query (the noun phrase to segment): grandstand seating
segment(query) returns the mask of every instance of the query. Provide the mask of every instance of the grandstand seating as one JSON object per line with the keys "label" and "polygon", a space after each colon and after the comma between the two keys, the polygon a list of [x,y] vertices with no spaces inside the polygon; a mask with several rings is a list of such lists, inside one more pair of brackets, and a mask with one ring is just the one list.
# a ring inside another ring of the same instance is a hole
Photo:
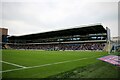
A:
{"label": "grandstand seating", "polygon": [[107,44],[109,39],[108,38],[107,29],[106,29],[100,24],[96,25],[91,25],[84,27],[76,27],[68,29],[59,30],[46,32],[41,33],[31,34],[19,36],[12,36],[8,37],[8,41],[7,45],[9,46],[5,46],[6,48],[17,49],[31,49],[48,50],[103,50],[107,51],[108,47],[106,46],[109,46],[105,44]]}
{"label": "grandstand seating", "polygon": [[80,43],[82,44],[78,43],[73,44],[69,43],[70,44],[31,44],[25,45],[21,44],[17,45],[19,44],[9,44],[10,47],[14,49],[34,49],[47,50],[56,50],[57,47],[57,50],[103,50],[105,46],[105,43]]}

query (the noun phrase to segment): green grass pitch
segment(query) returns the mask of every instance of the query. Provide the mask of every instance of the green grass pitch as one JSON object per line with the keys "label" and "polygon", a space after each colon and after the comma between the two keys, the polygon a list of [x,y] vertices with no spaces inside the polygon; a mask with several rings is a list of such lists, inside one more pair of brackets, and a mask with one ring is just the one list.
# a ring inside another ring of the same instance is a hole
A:
{"label": "green grass pitch", "polygon": [[[98,58],[109,54],[107,54],[107,52],[88,51],[48,51],[30,50],[2,50],[2,62],[1,60],[2,66],[2,70],[0,74],[2,74],[3,78],[46,78],[52,76],[69,71],[79,67],[81,68],[82,67],[87,66],[100,62],[102,62],[97,59]],[[89,72],[88,74],[85,75],[89,75]],[[104,63],[103,61],[102,63]],[[96,66],[98,66],[97,64]]]}

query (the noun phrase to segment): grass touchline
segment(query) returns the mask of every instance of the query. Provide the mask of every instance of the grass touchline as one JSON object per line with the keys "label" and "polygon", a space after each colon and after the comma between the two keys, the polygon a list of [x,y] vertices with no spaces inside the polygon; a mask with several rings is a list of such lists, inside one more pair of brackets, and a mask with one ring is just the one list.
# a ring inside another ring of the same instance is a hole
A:
{"label": "grass touchline", "polygon": [[[0,71],[0,75],[1,73],[3,76],[3,78],[46,78],[50,76],[54,75],[68,71],[69,71],[78,67],[81,67],[79,68],[93,64],[95,64],[97,62],[102,62],[97,59],[98,58],[107,55],[108,55],[107,52],[89,51],[45,51],[27,50],[3,50],[2,53],[2,59],[4,62],[0,62],[2,63],[2,71]],[[8,63],[4,63],[6,62],[7,62]],[[17,65],[12,65],[15,64]],[[20,66],[15,66],[18,65]],[[21,66],[23,67],[20,67]],[[35,76],[32,76],[33,75]]]}
{"label": "grass touchline", "polygon": [[[2,71],[0,73],[3,72],[1,73],[6,72],[7,72],[19,70],[27,69],[34,68],[47,66],[56,64],[60,64],[64,63],[77,61],[86,59],[90,59],[88,58],[81,58],[83,59],[79,59],[67,61],[58,62],[56,63],[46,64],[35,66],[30,67],[20,66],[23,68],[14,69]],[[96,57],[92,57],[90,58],[94,58]]]}
{"label": "grass touchline", "polygon": [[0,61],[0,62],[8,64],[19,67],[26,68],[26,66],[19,65],[17,64],[4,61]]}

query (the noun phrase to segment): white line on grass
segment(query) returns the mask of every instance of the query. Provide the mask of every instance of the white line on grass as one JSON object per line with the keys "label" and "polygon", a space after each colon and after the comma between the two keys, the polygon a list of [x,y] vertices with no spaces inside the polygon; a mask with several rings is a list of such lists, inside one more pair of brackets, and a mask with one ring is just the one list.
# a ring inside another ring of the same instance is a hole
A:
{"label": "white line on grass", "polygon": [[25,66],[20,65],[13,63],[8,62],[4,61],[0,61],[0,62],[11,65],[19,67],[26,68]]}
{"label": "white line on grass", "polygon": [[[78,61],[86,59],[90,59],[88,58],[82,58],[80,59],[72,60],[59,62],[49,64],[45,64],[36,66],[27,67],[14,69],[2,71],[0,71],[0,73],[8,72],[20,70],[33,68],[42,67],[52,65],[64,63],[71,62]],[[96,58],[94,57],[89,57],[92,58]]]}

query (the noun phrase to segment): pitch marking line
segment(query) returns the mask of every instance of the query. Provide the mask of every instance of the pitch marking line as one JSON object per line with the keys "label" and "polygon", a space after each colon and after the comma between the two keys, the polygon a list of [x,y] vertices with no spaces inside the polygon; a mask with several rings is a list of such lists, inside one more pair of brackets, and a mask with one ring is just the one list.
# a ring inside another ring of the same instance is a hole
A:
{"label": "pitch marking line", "polygon": [[[56,63],[46,64],[35,66],[27,67],[14,69],[2,71],[0,71],[0,73],[9,72],[21,70],[34,68],[47,66],[52,65],[64,63],[71,62],[78,61],[86,59],[90,59],[88,58],[84,58],[80,59],[72,60],[59,62]],[[92,57],[90,58],[94,58],[96,57]]]}
{"label": "pitch marking line", "polygon": [[19,67],[26,68],[26,66],[19,65],[17,64],[4,61],[0,61],[0,62],[4,63],[15,66]]}

